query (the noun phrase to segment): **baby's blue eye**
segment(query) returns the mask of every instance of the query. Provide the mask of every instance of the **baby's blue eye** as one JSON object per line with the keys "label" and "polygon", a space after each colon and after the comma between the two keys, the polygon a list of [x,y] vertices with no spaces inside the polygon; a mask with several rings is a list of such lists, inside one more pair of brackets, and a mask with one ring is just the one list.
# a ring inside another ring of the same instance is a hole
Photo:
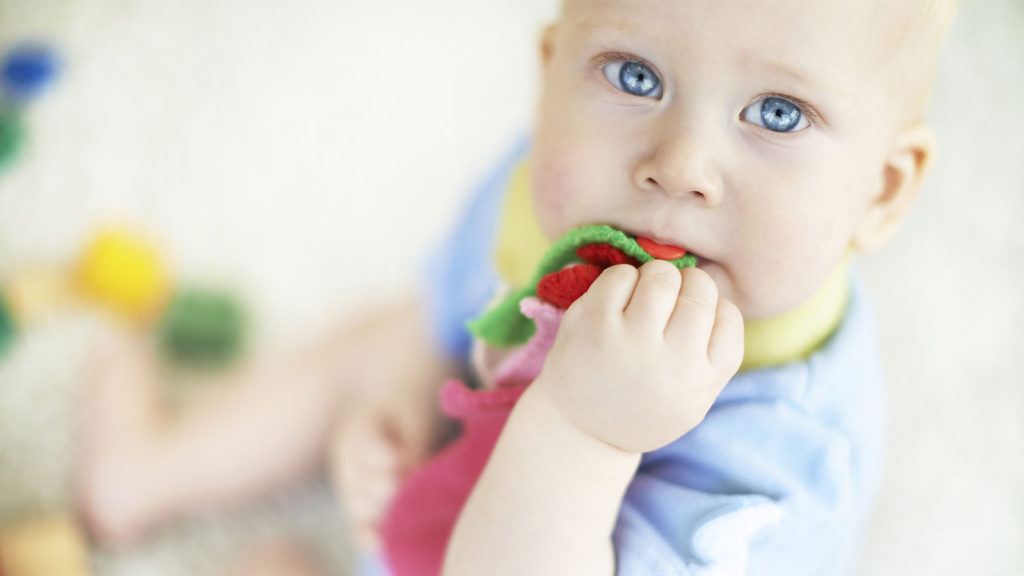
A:
{"label": "baby's blue eye", "polygon": [[742,119],[776,132],[793,132],[807,128],[810,124],[798,105],[783,98],[770,96],[760,100],[743,110]]}
{"label": "baby's blue eye", "polygon": [[661,98],[661,83],[656,74],[647,66],[635,61],[616,61],[607,64],[602,68],[606,79],[613,84],[616,88],[634,96],[654,98]]}

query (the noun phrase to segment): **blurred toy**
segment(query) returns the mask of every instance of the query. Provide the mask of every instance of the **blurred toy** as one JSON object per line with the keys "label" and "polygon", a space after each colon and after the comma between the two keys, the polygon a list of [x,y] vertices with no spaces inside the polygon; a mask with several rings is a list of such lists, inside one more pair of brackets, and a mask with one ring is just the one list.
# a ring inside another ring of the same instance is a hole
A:
{"label": "blurred toy", "polygon": [[7,298],[3,292],[0,292],[0,356],[4,353],[14,338],[15,334],[15,324],[12,311],[7,302]]}
{"label": "blurred toy", "polygon": [[102,229],[87,246],[78,269],[78,280],[84,295],[129,318],[144,321],[154,319],[160,308],[165,304],[170,293],[168,272],[156,249],[140,235],[129,232],[125,227]]}
{"label": "blurred toy", "polygon": [[3,62],[2,74],[0,78],[4,95],[7,100],[17,103],[24,103],[38,96],[47,89],[56,77],[59,69],[59,59],[53,50],[44,45],[36,43],[25,43],[14,48],[7,54]]}
{"label": "blurred toy", "polygon": [[68,514],[53,514],[20,522],[10,526],[0,526],[0,576],[86,576],[90,574],[88,550],[81,532],[73,519]]}
{"label": "blurred toy", "polygon": [[7,168],[16,158],[21,148],[23,140],[23,129],[21,125],[20,117],[11,110],[9,110],[0,105],[0,172]]}
{"label": "blurred toy", "polygon": [[[108,227],[100,230],[88,244],[73,272],[62,270],[38,270],[22,273],[8,280],[0,299],[0,354],[7,349],[20,328],[39,322],[79,302],[98,304],[133,322],[144,325],[157,325],[164,351],[174,361],[207,364],[224,363],[237,353],[243,341],[244,315],[242,308],[226,293],[208,289],[187,289],[178,294],[165,310],[173,292],[169,272],[157,249],[142,236],[124,227]],[[9,51],[0,65],[0,172],[10,166],[23,145],[25,138],[22,116],[25,105],[44,92],[57,76],[60,66],[56,53],[45,45],[25,43]]]}
{"label": "blurred toy", "polygon": [[244,308],[228,291],[196,286],[173,289],[170,272],[156,247],[142,235],[122,225],[101,228],[90,240],[77,263],[68,270],[61,268],[41,268],[24,271],[7,279],[0,287],[0,354],[6,349],[20,330],[50,319],[77,305],[97,305],[137,325],[154,329],[165,357],[173,362],[211,367],[225,364],[237,356],[243,346],[246,322]]}
{"label": "blurred toy", "polygon": [[245,323],[244,314],[237,302],[226,293],[206,288],[195,287],[181,290],[173,297],[163,318],[160,329],[161,343],[168,356],[179,361],[207,365],[219,364],[233,357],[241,347]]}
{"label": "blurred toy", "polygon": [[20,326],[36,325],[48,320],[71,308],[79,300],[66,271],[41,268],[39,269],[27,270],[9,279],[6,288],[8,306],[15,325]]}
{"label": "blurred toy", "polygon": [[13,49],[5,56],[0,71],[0,172],[10,166],[16,158],[23,145],[25,138],[22,116],[25,105],[45,91],[57,76],[59,65],[58,59],[53,51],[41,44],[24,44]]}

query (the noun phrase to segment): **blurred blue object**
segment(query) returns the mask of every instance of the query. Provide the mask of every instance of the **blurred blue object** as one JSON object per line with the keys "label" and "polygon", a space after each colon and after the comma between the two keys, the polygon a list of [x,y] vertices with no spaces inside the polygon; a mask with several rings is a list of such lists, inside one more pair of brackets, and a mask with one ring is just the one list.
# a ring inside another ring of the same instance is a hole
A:
{"label": "blurred blue object", "polygon": [[12,100],[24,102],[36,97],[50,85],[58,74],[60,63],[56,53],[48,47],[40,44],[23,44],[12,49],[4,58],[2,72],[2,84],[5,95]]}

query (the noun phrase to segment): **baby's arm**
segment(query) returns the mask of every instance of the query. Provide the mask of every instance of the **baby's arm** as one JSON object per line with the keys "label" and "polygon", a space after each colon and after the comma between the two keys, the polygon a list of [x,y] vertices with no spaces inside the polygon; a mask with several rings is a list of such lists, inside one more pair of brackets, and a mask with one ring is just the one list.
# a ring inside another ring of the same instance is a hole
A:
{"label": "baby's arm", "polygon": [[[432,348],[418,302],[411,301],[391,306],[355,324],[342,326],[292,355],[262,363],[213,383],[181,413],[171,414],[157,402],[159,383],[151,353],[140,340],[122,336],[100,360],[83,396],[83,435],[75,481],[78,505],[96,537],[108,542],[128,541],[156,524],[203,509],[219,508],[251,499],[303,479],[323,465],[333,421],[395,386],[432,388],[407,395],[411,400],[432,399],[431,391],[449,370],[448,362]],[[388,397],[404,397],[391,391]]]}
{"label": "baby's arm", "polygon": [[640,267],[618,266],[607,269],[584,296],[568,309],[541,374],[516,406],[479,482],[460,516],[447,551],[444,574],[613,574],[615,563],[611,537],[622,498],[642,454],[673,441],[698,424],[738,366],[742,355],[742,320],[734,305],[718,298],[714,284],[704,272],[692,268],[680,272],[667,263],[655,261]]}

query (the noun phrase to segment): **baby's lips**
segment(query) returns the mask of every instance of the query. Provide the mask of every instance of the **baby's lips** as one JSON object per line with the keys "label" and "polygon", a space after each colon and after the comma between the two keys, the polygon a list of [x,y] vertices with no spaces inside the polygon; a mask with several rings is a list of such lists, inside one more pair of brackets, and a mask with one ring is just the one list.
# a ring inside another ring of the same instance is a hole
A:
{"label": "baby's lips", "polygon": [[652,257],[663,260],[674,260],[686,255],[687,250],[670,245],[660,244],[648,238],[637,236],[636,241],[639,246]]}

